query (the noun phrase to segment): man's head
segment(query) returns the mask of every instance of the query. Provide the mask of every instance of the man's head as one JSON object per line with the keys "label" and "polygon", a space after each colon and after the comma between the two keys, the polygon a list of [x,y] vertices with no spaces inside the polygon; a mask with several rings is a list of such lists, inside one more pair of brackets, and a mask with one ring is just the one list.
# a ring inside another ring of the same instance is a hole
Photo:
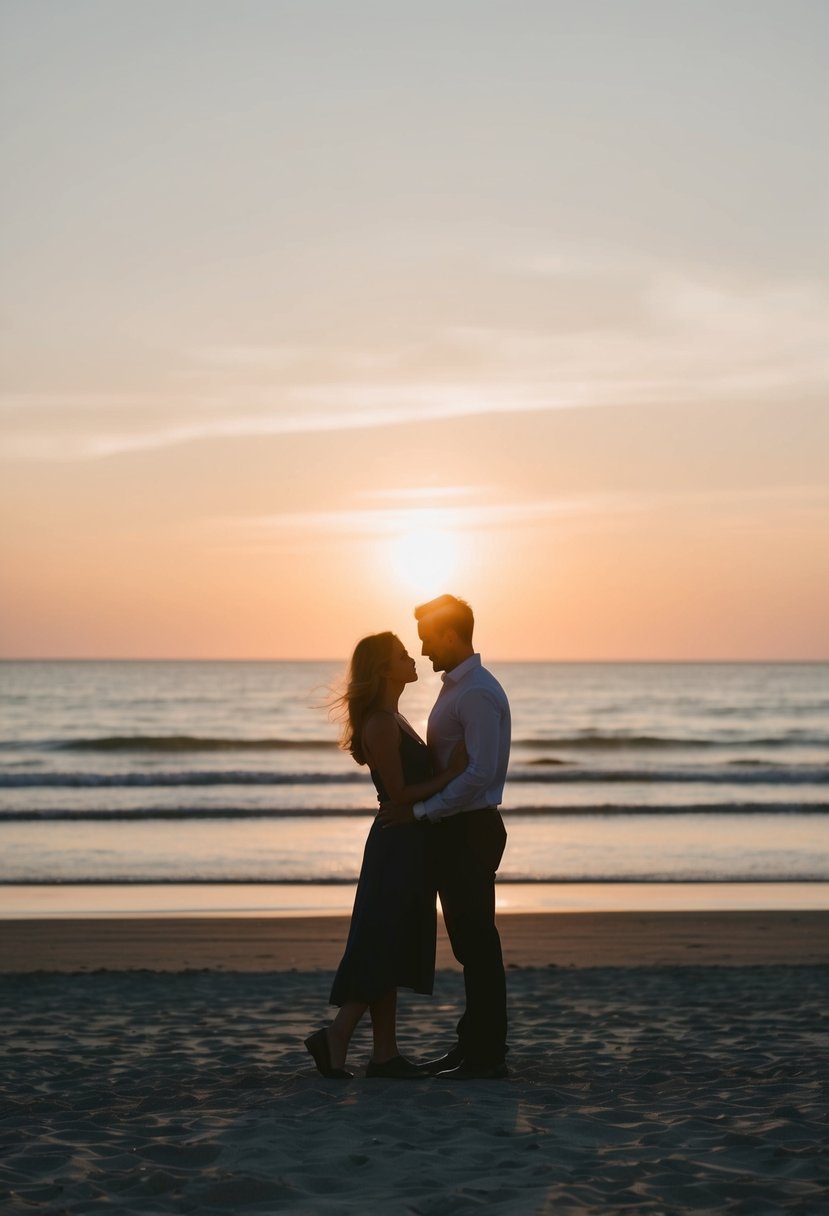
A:
{"label": "man's head", "polygon": [[467,602],[447,594],[416,607],[414,614],[418,623],[418,634],[422,643],[422,654],[430,659],[435,671],[450,671],[473,654],[472,640],[474,625],[473,613]]}

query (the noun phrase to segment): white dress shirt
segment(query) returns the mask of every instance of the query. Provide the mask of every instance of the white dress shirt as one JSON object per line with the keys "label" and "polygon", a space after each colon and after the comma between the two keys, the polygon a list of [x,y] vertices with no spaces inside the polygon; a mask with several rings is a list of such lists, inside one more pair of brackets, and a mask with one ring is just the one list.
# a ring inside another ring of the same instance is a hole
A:
{"label": "white dress shirt", "polygon": [[469,756],[468,767],[440,792],[414,806],[415,818],[437,821],[459,813],[499,805],[502,800],[510,749],[511,723],[509,703],[503,688],[487,669],[482,666],[480,655],[476,653],[442,676],[443,686],[428,719],[427,741],[439,769],[447,768],[451,753],[458,742],[463,741]]}

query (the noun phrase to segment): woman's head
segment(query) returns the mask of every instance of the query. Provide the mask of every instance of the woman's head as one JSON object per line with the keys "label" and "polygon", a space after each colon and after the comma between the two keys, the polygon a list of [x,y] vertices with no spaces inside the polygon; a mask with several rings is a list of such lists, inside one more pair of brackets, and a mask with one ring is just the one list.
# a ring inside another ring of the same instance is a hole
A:
{"label": "woman's head", "polygon": [[348,673],[349,690],[353,684],[367,685],[377,682],[378,690],[384,674],[384,669],[392,657],[394,645],[398,640],[392,632],[382,632],[364,637],[356,644],[350,662]]}
{"label": "woman's head", "polygon": [[350,661],[345,691],[334,700],[334,709],[340,711],[345,722],[340,745],[349,752],[358,764],[366,764],[366,759],[362,744],[362,730],[367,715],[375,707],[389,680],[402,684],[417,679],[416,665],[397,636],[389,631],[366,636],[357,643]]}

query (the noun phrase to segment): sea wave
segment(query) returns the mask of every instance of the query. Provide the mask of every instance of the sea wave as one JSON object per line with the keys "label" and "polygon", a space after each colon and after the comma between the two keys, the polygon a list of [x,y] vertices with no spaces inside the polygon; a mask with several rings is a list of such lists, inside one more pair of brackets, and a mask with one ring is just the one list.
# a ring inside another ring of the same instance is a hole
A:
{"label": "sea wave", "polygon": [[115,735],[77,739],[46,741],[44,745],[54,750],[89,752],[161,752],[184,753],[190,752],[287,751],[330,749],[336,746],[335,741],[330,738],[293,739],[283,738],[244,738],[174,735],[146,736]]}
{"label": "sea wave", "polygon": [[[337,744],[330,736],[302,738],[265,737],[251,738],[225,736],[116,734],[75,738],[45,738],[25,740],[8,740],[0,742],[0,751],[57,751],[91,753],[215,753],[228,752],[331,751]],[[546,752],[557,749],[593,751],[683,749],[784,749],[794,747],[829,747],[829,733],[793,730],[776,735],[719,738],[587,730],[569,734],[513,739],[513,746]]]}
{"label": "sea wave", "polygon": [[[348,785],[368,782],[364,772],[326,773],[223,770],[160,771],[113,773],[61,771],[57,772],[0,772],[0,788],[93,788],[239,786],[285,786]],[[540,771],[511,773],[507,781],[510,786],[526,783],[550,785],[602,783],[770,785],[829,785],[829,765],[802,764],[785,766],[777,765],[759,767],[715,766],[679,768],[616,769],[557,767]]]}
{"label": "sea wave", "polygon": [[[829,883],[826,873],[816,870],[796,872],[784,876],[749,874],[737,870],[724,874],[708,871],[689,870],[685,872],[667,871],[614,875],[586,871],[577,875],[552,873],[543,875],[517,873],[506,875],[498,874],[498,886],[523,885],[573,885],[730,884]],[[44,886],[56,887],[101,886],[214,886],[325,887],[356,886],[357,875],[336,875],[271,878],[258,875],[205,877],[197,876],[117,875],[109,876],[45,877],[0,877],[0,887],[21,887]]]}
{"label": "sea wave", "polygon": [[269,771],[223,770],[218,771],[200,770],[195,771],[177,770],[173,771],[133,771],[117,773],[77,772],[0,773],[0,788],[109,788],[238,785],[348,785],[367,781],[365,773],[280,773]]}
{"label": "sea wave", "polygon": [[512,745],[543,750],[561,748],[572,750],[612,750],[641,749],[648,750],[671,749],[752,749],[757,748],[782,749],[794,747],[829,747],[829,734],[800,731],[791,731],[773,736],[752,736],[742,737],[735,735],[728,738],[710,738],[687,736],[666,736],[617,732],[588,732],[544,738],[538,737],[514,740]]}
{"label": "sea wave", "polygon": [[[374,815],[376,809],[348,807],[334,808],[285,808],[180,806],[176,807],[134,807],[122,809],[52,808],[0,811],[0,822],[121,822],[163,820],[261,820],[347,818],[365,819]],[[514,805],[500,808],[505,817],[529,816],[549,819],[638,816],[719,815],[829,815],[829,802],[731,802],[724,803],[654,804],[610,804],[554,806]]]}

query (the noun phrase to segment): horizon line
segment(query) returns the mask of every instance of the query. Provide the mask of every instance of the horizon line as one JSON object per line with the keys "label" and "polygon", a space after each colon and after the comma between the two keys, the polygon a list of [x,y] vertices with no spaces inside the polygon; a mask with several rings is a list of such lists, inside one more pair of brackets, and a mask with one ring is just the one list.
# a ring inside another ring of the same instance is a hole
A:
{"label": "horizon line", "polygon": [[[487,662],[495,663],[581,665],[593,664],[600,665],[796,665],[829,664],[829,655],[822,657],[796,658],[565,658],[544,657],[530,659],[524,658],[487,657]],[[251,657],[215,656],[204,657],[195,656],[65,656],[0,656],[0,662],[35,662],[170,663],[348,663],[348,656],[296,657],[265,656]]]}

